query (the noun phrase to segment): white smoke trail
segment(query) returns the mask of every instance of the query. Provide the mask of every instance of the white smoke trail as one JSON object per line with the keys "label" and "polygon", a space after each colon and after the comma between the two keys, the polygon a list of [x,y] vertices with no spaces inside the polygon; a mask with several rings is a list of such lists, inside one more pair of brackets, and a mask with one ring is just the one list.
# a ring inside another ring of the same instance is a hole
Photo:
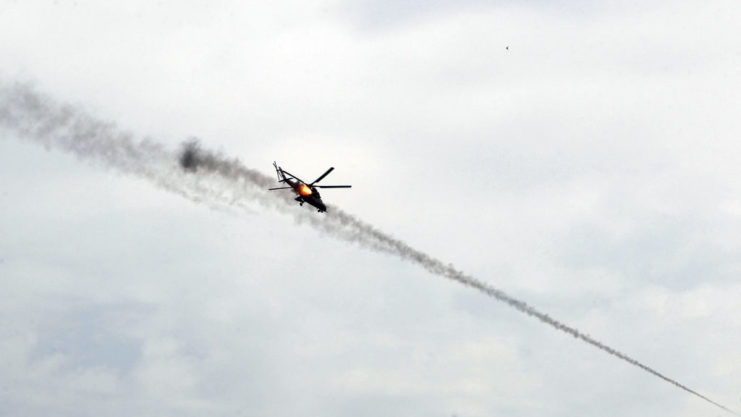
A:
{"label": "white smoke trail", "polygon": [[[26,85],[17,84],[5,85],[0,83],[0,127],[50,148],[59,148],[96,163],[127,173],[144,177],[161,187],[195,201],[210,204],[225,204],[245,208],[255,202],[269,208],[285,208],[286,204],[294,203],[288,193],[271,194],[266,191],[276,180],[255,170],[249,169],[236,160],[202,149],[194,139],[183,144],[183,149],[173,152],[150,140],[135,140],[132,135],[117,129],[114,124],[99,121],[85,112],[68,105],[60,105]],[[559,321],[498,289],[464,274],[453,267],[417,250],[347,213],[333,207],[328,216],[317,216],[313,211],[303,210],[291,211],[297,221],[308,224],[337,238],[358,243],[370,249],[395,255],[420,266],[433,274],[453,280],[475,289],[522,312],[645,371],[732,414],[739,414],[619,351],[600,342],[588,335]]]}

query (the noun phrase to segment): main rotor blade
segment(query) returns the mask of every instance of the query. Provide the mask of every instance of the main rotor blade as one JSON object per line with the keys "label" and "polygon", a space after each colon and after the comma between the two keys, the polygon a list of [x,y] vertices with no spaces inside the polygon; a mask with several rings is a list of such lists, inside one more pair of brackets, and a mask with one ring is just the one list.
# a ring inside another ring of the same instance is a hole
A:
{"label": "main rotor blade", "polygon": [[334,167],[330,167],[327,171],[310,184],[309,184],[310,186],[320,181],[325,177],[331,172],[334,170]]}
{"label": "main rotor blade", "polygon": [[322,186],[321,185],[317,186],[314,186],[314,188],[350,188],[353,186],[349,185],[326,185]]}
{"label": "main rotor blade", "polygon": [[294,187],[277,187],[275,188],[270,188],[267,190],[273,190],[290,189]]}
{"label": "main rotor blade", "polygon": [[286,171],[281,169],[283,173],[288,175],[297,180],[303,183],[307,183],[294,175]]}

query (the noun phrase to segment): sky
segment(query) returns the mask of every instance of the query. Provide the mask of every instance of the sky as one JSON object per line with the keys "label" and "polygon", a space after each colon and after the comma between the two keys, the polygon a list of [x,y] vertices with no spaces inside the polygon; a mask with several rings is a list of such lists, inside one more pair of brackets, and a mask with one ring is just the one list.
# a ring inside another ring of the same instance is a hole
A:
{"label": "sky", "polygon": [[[271,177],[273,160],[306,180],[335,167],[326,184],[353,184],[352,190],[323,190],[324,201],[590,335],[733,410],[741,410],[740,230],[741,226],[741,118],[741,9],[735,1],[682,2],[280,1],[0,1],[0,84],[19,83],[174,151],[189,137]],[[31,416],[196,416],[393,415],[418,416],[729,415],[708,403],[461,284],[433,275],[412,263],[342,240],[296,219],[310,212],[297,205],[230,204],[228,198],[197,202],[162,188],[144,176],[32,140],[0,125],[0,414]]]}

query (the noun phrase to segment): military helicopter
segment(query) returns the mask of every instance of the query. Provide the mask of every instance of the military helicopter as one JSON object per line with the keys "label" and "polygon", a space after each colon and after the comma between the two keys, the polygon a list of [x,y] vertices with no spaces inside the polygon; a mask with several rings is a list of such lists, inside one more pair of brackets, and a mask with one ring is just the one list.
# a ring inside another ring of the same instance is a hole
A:
{"label": "military helicopter", "polygon": [[284,170],[274,162],[274,166],[278,177],[278,182],[283,182],[289,185],[282,187],[270,188],[269,190],[291,189],[298,195],[295,199],[302,206],[305,202],[318,209],[318,212],[322,213],[327,211],[326,205],[322,202],[320,194],[317,189],[320,188],[351,188],[351,185],[314,185],[324,179],[335,167],[331,167],[314,181],[308,184],[304,181]]}

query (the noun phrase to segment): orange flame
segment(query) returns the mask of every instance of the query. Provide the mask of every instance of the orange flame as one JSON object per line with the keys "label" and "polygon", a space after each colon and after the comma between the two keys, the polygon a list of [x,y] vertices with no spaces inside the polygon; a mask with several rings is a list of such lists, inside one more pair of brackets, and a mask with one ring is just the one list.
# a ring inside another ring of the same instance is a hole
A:
{"label": "orange flame", "polygon": [[299,186],[299,191],[302,196],[308,196],[312,194],[312,191],[310,187],[305,184],[301,184],[300,188]]}

